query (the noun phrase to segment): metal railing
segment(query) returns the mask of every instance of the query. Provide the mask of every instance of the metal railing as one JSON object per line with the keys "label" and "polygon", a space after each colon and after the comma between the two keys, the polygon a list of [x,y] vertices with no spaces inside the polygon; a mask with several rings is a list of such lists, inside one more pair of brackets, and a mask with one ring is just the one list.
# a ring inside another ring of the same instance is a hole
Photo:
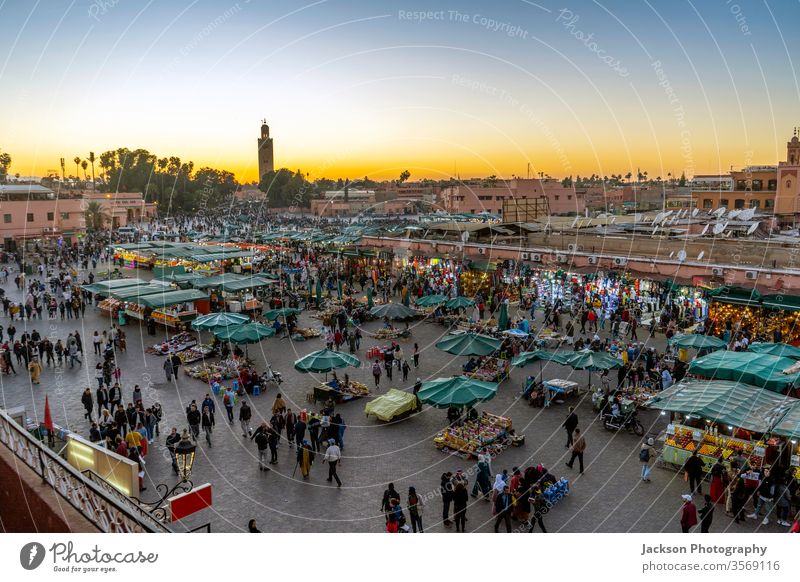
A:
{"label": "metal railing", "polygon": [[89,479],[42,443],[35,438],[0,409],[0,442],[8,448],[23,462],[39,476],[101,532],[112,533],[168,533],[170,529],[145,513],[136,511],[133,503],[120,492],[114,493]]}

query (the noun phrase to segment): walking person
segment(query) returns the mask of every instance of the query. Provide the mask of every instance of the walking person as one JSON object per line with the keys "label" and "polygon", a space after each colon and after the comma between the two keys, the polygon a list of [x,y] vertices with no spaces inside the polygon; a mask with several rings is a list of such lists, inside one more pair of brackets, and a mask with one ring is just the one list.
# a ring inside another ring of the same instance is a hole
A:
{"label": "walking person", "polygon": [[235,394],[230,387],[225,390],[223,397],[223,403],[226,410],[228,420],[231,425],[234,421],[234,414],[233,412],[234,408]]}
{"label": "walking person", "polygon": [[579,420],[577,415],[574,411],[574,407],[569,407],[569,413],[567,417],[562,425],[565,429],[567,433],[567,440],[565,448],[569,448],[573,443],[573,433],[578,425]]}
{"label": "walking person", "polygon": [[440,482],[440,490],[443,506],[442,515],[443,525],[450,526],[452,523],[449,518],[451,505],[453,500],[453,494],[452,473],[446,472],[442,474]]}
{"label": "walking person", "polygon": [[694,450],[691,456],[686,461],[683,468],[685,472],[686,478],[689,484],[690,492],[692,494],[696,493],[702,495],[702,486],[704,462],[698,455],[697,450]]}
{"label": "walking person", "polygon": [[651,469],[650,462],[654,457],[655,450],[654,449],[654,440],[651,436],[642,445],[639,455],[639,459],[642,465],[641,478],[643,482],[650,482],[649,476]]}
{"label": "walking person", "polygon": [[415,369],[419,367],[419,347],[417,343],[415,343],[414,346],[413,357],[413,361],[414,367]]}
{"label": "walking person", "polygon": [[[86,411],[84,418],[92,422],[93,400],[90,388],[86,388],[83,393],[81,397],[81,401]],[[98,405],[98,412],[99,410],[99,403]]]}
{"label": "walking person", "polygon": [[330,482],[335,479],[337,487],[341,487],[342,483],[337,473],[337,465],[340,463],[342,456],[341,450],[332,437],[328,442],[329,445],[323,458],[323,463],[328,463],[328,476],[327,481]]}
{"label": "walking person", "polygon": [[[192,402],[187,413],[187,421],[190,428],[192,439],[196,442],[199,436],[200,426],[202,419],[201,413],[197,408],[196,404]],[[207,410],[206,406],[203,410]]]}
{"label": "walking person", "polygon": [[499,533],[499,526],[502,520],[505,524],[507,533],[511,533],[511,513],[513,506],[513,499],[508,485],[504,485],[502,492],[499,493],[495,499],[494,507],[496,516],[494,527],[494,532]]}
{"label": "walking person", "polygon": [[408,498],[407,505],[409,512],[413,533],[416,533],[419,529],[419,533],[423,533],[422,516],[424,505],[422,498],[418,496],[414,487],[413,486],[408,489]]}
{"label": "walking person", "polygon": [[382,373],[381,367],[377,359],[372,366],[372,374],[374,378],[375,385],[377,391],[378,390]]}
{"label": "walking person", "polygon": [[543,533],[547,533],[543,520],[543,516],[547,511],[547,501],[538,485],[533,490],[530,500],[532,512],[529,522],[529,526],[528,533],[533,533],[536,525],[538,524],[542,532]]}
{"label": "walking person", "polygon": [[684,494],[682,498],[684,502],[681,511],[680,523],[682,531],[682,533],[689,533],[690,529],[698,523],[696,507],[692,500],[692,495]]}
{"label": "walking person", "polygon": [[240,425],[242,429],[242,436],[247,437],[251,433],[250,422],[252,415],[252,410],[249,406],[245,400],[242,400],[241,405],[239,412],[239,419]]}
{"label": "walking person", "polygon": [[566,466],[572,469],[576,458],[579,460],[579,473],[583,475],[584,469],[584,462],[583,460],[586,447],[586,441],[579,428],[575,428],[574,435],[575,433],[575,440],[572,446],[572,454],[569,462],[566,463]]}
{"label": "walking person", "polygon": [[[173,427],[170,433],[165,440],[165,444],[169,453],[171,458],[172,468],[175,474],[178,475],[179,471],[178,470],[176,455],[175,451],[177,444],[181,441],[181,436],[177,432],[177,428]],[[188,440],[189,436],[188,433],[184,429],[184,435]]]}
{"label": "walking person", "polygon": [[711,495],[707,494],[704,497],[705,505],[699,510],[699,514],[701,526],[701,533],[709,533],[713,518],[714,508],[715,504],[712,500]]}
{"label": "walking person", "polygon": [[259,469],[261,471],[270,471],[270,468],[266,466],[266,462],[265,462],[269,445],[268,430],[267,422],[262,422],[261,425],[249,439],[254,440],[257,446]]}
{"label": "walking person", "polygon": [[313,464],[315,458],[315,454],[307,440],[303,440],[301,444],[298,446],[297,453],[297,466],[299,466],[304,480],[308,480],[310,473],[310,469]]}
{"label": "walking person", "polygon": [[173,374],[173,369],[172,364],[170,358],[165,358],[163,365],[164,372],[165,372],[166,380],[169,384],[172,380]]}
{"label": "walking person", "polygon": [[206,440],[210,448],[212,445],[211,437],[213,424],[212,417],[210,411],[208,407],[204,407],[203,410],[201,420],[201,425],[204,432]]}
{"label": "walking person", "polygon": [[465,533],[466,518],[466,514],[469,496],[466,487],[463,482],[459,480],[454,486],[452,495],[456,532]]}

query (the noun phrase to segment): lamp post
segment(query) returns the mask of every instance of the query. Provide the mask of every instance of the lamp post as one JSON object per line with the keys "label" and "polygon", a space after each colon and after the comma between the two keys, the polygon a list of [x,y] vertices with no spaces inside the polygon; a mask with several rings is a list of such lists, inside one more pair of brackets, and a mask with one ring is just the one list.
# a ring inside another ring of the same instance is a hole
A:
{"label": "lamp post", "polygon": [[188,430],[184,429],[181,435],[181,439],[175,447],[175,459],[178,470],[179,482],[170,488],[167,484],[162,483],[155,486],[159,496],[158,501],[150,502],[139,501],[140,505],[146,507],[150,514],[158,520],[165,521],[169,518],[168,508],[165,504],[170,497],[177,493],[186,493],[192,490],[193,484],[190,480],[195,456],[196,446],[190,439]]}

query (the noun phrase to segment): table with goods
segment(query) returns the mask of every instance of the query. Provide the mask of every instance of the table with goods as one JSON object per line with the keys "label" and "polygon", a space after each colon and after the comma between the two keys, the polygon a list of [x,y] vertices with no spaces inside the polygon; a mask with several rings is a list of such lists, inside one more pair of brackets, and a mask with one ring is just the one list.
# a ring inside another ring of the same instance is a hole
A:
{"label": "table with goods", "polygon": [[109,313],[113,313],[117,309],[123,307],[123,304],[120,300],[109,297],[101,301],[97,306],[100,310]]}
{"label": "table with goods", "polygon": [[474,420],[464,420],[441,431],[433,438],[436,448],[445,452],[457,454],[467,458],[477,457],[477,455],[487,453],[495,457],[509,446],[520,446],[524,441],[524,436],[516,436],[511,434],[513,421],[509,418],[484,412]]}
{"label": "table with goods", "polygon": [[233,357],[214,363],[207,362],[193,366],[184,367],[184,371],[189,376],[207,382],[238,378],[241,368],[254,368],[254,362],[248,358],[238,358]]}
{"label": "table with goods", "polygon": [[509,377],[510,365],[511,360],[494,357],[486,357],[481,359],[479,367],[467,374],[471,378],[482,381],[501,383]]}
{"label": "table with goods", "polygon": [[335,388],[331,385],[333,381],[323,382],[314,387],[313,392],[313,402],[332,400],[338,404],[358,399],[370,395],[368,387],[364,384],[356,381],[351,380],[346,384],[340,380],[338,388]]}
{"label": "table with goods", "polygon": [[686,460],[696,451],[705,464],[704,469],[707,473],[722,455],[725,465],[729,466],[730,458],[740,453],[745,457],[753,468],[759,468],[764,465],[767,443],[763,441],[755,441],[719,434],[715,428],[705,430],[674,423],[668,425],[661,460],[665,463],[682,467]]}
{"label": "table with goods", "polygon": [[545,389],[545,401],[544,406],[549,407],[551,403],[573,395],[577,395],[579,387],[578,383],[573,381],[562,379],[551,379],[543,382],[543,385]]}
{"label": "table with goods", "polygon": [[410,329],[386,328],[381,328],[369,334],[374,338],[380,340],[392,340],[410,336],[411,332]]}
{"label": "table with goods", "polygon": [[155,344],[147,350],[159,355],[163,355],[180,352],[196,346],[198,342],[197,336],[186,332],[182,332],[173,336],[167,341]]}

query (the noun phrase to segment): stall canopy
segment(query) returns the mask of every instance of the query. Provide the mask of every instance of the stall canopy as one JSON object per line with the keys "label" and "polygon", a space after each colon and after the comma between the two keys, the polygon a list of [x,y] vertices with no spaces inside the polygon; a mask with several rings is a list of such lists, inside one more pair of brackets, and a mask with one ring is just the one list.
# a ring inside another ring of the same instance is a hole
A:
{"label": "stall canopy", "polygon": [[795,384],[800,380],[800,374],[784,374],[783,371],[795,364],[795,360],[787,358],[765,354],[750,352],[718,351],[692,361],[688,369],[688,373],[711,379],[739,382],[765,388],[774,392],[782,393]]}
{"label": "stall canopy", "polygon": [[235,281],[243,280],[249,277],[243,275],[231,273],[224,273],[224,274],[206,277],[200,279],[192,280],[191,285],[195,288],[201,289],[208,288],[219,288],[226,284],[229,284]]}
{"label": "stall canopy", "polygon": [[745,288],[733,286],[723,286],[718,288],[707,291],[708,296],[719,302],[747,306],[759,306],[762,298],[760,293],[754,288]]}
{"label": "stall canopy", "polygon": [[800,400],[795,400],[792,407],[784,414],[771,430],[772,433],[794,440],[800,439]]}
{"label": "stall canopy", "polygon": [[661,392],[644,405],[649,408],[694,415],[720,423],[759,433],[766,433],[791,410],[796,407],[797,400],[736,382],[715,380],[709,381],[694,381],[681,382]]}
{"label": "stall canopy", "polygon": [[201,254],[193,255],[190,259],[196,262],[209,262],[241,258],[251,258],[255,254],[251,251],[244,251],[236,250],[238,251],[223,252],[219,253]]}
{"label": "stall canopy", "polygon": [[119,279],[97,282],[81,286],[81,288],[95,294],[103,294],[108,295],[111,290],[118,290],[126,287],[130,287],[142,285],[146,285],[148,282],[144,280],[136,278],[131,279]]}
{"label": "stall canopy", "polygon": [[208,295],[198,290],[191,289],[185,290],[173,290],[145,296],[141,298],[141,304],[156,309],[158,309],[172,305],[199,300],[209,300]]}
{"label": "stall canopy", "polygon": [[728,344],[723,340],[714,336],[709,336],[698,334],[684,334],[674,337],[668,341],[670,344],[681,348],[716,350],[725,348]]}
{"label": "stall canopy", "polygon": [[756,342],[749,345],[748,351],[756,353],[765,354],[782,357],[791,358],[796,360],[800,360],[800,348],[788,344],[780,343],[765,343]]}
{"label": "stall canopy", "polygon": [[222,290],[228,292],[235,292],[247,289],[263,287],[276,284],[276,281],[257,276],[253,276],[237,280],[228,281],[224,281],[221,285]]}
{"label": "stall canopy", "polygon": [[781,309],[787,311],[796,311],[800,310],[800,297],[790,295],[775,294],[763,296],[762,301],[763,307],[773,309]]}
{"label": "stall canopy", "polygon": [[379,420],[387,422],[400,415],[413,410],[416,406],[416,397],[413,393],[405,392],[392,387],[387,393],[368,402],[365,407],[365,416],[373,415]]}
{"label": "stall canopy", "polygon": [[462,376],[447,378],[439,378],[424,383],[417,395],[421,401],[437,408],[447,408],[451,406],[460,407],[469,406],[492,399],[497,394],[498,383],[480,381]]}
{"label": "stall canopy", "polygon": [[152,283],[147,285],[139,285],[127,287],[120,289],[111,290],[108,296],[121,301],[129,301],[135,303],[139,303],[139,298],[145,296],[175,290],[164,284]]}

